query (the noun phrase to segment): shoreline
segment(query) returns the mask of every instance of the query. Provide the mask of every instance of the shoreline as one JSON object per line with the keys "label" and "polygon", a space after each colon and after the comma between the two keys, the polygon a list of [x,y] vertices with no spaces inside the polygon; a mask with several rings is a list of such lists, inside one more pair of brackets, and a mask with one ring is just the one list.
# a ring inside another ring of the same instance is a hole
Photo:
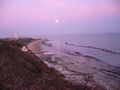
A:
{"label": "shoreline", "polygon": [[27,46],[27,48],[33,52],[33,53],[38,54],[42,54],[46,51],[43,51],[41,46],[43,42],[47,41],[47,39],[40,38],[40,39],[30,42]]}
{"label": "shoreline", "polygon": [[40,39],[30,42],[27,46],[27,48],[33,52],[33,53],[38,55],[39,54],[43,55],[44,56],[52,56],[56,54],[51,54],[45,53],[48,51],[44,51],[41,45],[46,41],[48,41],[48,39],[46,39],[40,38]]}
{"label": "shoreline", "polygon": [[91,46],[79,45],[74,44],[66,42],[65,44],[68,45],[72,46],[81,47],[93,49],[99,50],[107,53],[118,55],[120,55],[120,52],[117,52],[103,48],[100,48]]}
{"label": "shoreline", "polygon": [[[105,90],[104,88],[100,87],[91,87],[84,84],[75,85],[70,82],[65,80],[61,74],[56,70],[53,68],[48,67],[43,61],[27,48],[26,46],[31,42],[30,46],[34,48],[35,45],[39,45],[39,40],[35,39],[27,38],[28,39],[24,38],[19,40],[0,40],[0,67],[1,65],[0,72],[0,90],[13,90],[11,89],[18,90],[22,90],[20,89],[29,90],[65,90],[69,89],[70,90]],[[23,47],[26,47],[26,49],[27,50],[22,50]],[[35,50],[36,49],[31,49],[31,50]],[[38,41],[35,42],[35,40],[36,40]],[[33,42],[34,41],[34,44]]]}
{"label": "shoreline", "polygon": [[27,48],[30,50],[34,53],[38,53],[39,52],[40,54],[41,51],[40,44],[42,44],[42,39],[39,39],[39,40],[31,42],[27,45]]}
{"label": "shoreline", "polygon": [[[29,48],[35,48],[30,50],[32,50],[36,49],[37,53],[34,54],[37,54],[39,57],[40,59],[41,57],[45,64],[46,64],[50,67],[54,68],[55,69],[65,76],[65,79],[73,83],[77,84],[82,83],[84,82],[85,84],[93,86],[99,84],[97,85],[101,85],[101,83],[104,88],[104,85],[107,89],[111,90],[115,90],[114,88],[115,86],[114,85],[116,84],[117,85],[119,81],[117,83],[117,77],[118,79],[120,78],[119,71],[120,73],[119,69],[118,69],[107,64],[101,61],[96,59],[96,58],[89,56],[85,56],[80,53],[76,52],[64,51],[69,57],[64,57],[61,55],[54,55],[44,54],[44,52],[40,46],[41,45],[43,44],[39,41],[34,41],[36,42],[31,42],[31,46],[30,44]],[[107,84],[109,80],[111,80],[110,84],[107,85]],[[70,59],[73,59],[71,62]],[[108,77],[108,80],[105,78]],[[114,87],[113,87],[110,85],[113,85]],[[88,80],[89,81],[84,81],[86,80]],[[78,58],[79,56],[80,60]],[[73,60],[76,59],[76,61]],[[118,88],[120,87],[118,86],[117,86]],[[78,68],[80,69],[75,69]],[[84,77],[84,80],[83,79]]]}

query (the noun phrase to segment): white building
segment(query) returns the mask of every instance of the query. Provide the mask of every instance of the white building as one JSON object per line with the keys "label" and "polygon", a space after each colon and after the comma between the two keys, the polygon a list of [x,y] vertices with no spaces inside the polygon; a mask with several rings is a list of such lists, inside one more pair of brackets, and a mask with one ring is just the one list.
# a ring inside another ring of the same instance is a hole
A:
{"label": "white building", "polygon": [[15,34],[15,38],[18,40],[19,39],[19,35],[17,34]]}

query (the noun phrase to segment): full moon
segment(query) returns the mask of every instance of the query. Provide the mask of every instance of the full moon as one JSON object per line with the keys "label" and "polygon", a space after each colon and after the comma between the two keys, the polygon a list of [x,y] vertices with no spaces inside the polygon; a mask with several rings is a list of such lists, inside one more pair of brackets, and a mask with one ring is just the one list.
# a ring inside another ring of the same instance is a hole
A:
{"label": "full moon", "polygon": [[59,21],[57,18],[55,21],[56,24],[60,22]]}

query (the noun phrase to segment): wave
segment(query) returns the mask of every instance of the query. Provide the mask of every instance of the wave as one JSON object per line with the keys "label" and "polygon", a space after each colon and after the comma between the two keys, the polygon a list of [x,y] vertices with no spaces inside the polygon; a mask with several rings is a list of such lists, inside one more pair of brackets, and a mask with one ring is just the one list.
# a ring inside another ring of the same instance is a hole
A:
{"label": "wave", "polygon": [[91,46],[81,45],[74,44],[66,42],[64,43],[67,45],[79,47],[82,47],[87,48],[99,50],[107,53],[120,55],[120,52],[117,52],[110,50],[102,48],[95,47]]}

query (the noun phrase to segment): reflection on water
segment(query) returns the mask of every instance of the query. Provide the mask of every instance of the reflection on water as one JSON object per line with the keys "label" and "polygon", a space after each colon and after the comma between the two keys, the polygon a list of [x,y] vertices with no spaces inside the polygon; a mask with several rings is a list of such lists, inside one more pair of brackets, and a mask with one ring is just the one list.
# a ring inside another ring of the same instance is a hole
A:
{"label": "reflection on water", "polygon": [[120,35],[87,35],[83,36],[82,34],[82,36],[78,35],[64,35],[60,36],[61,35],[57,36],[48,36],[46,37],[52,41],[49,41],[50,44],[51,42],[54,48],[56,47],[58,49],[65,49],[73,51],[77,51],[80,52],[85,55],[89,55],[97,58],[103,60],[103,61],[108,63],[108,64],[120,66],[120,55],[108,53],[98,50],[93,49],[91,48],[79,47],[67,45],[65,43],[67,42],[78,45],[93,46],[91,47],[104,48],[112,51],[119,52],[120,52],[120,40],[119,42]]}

